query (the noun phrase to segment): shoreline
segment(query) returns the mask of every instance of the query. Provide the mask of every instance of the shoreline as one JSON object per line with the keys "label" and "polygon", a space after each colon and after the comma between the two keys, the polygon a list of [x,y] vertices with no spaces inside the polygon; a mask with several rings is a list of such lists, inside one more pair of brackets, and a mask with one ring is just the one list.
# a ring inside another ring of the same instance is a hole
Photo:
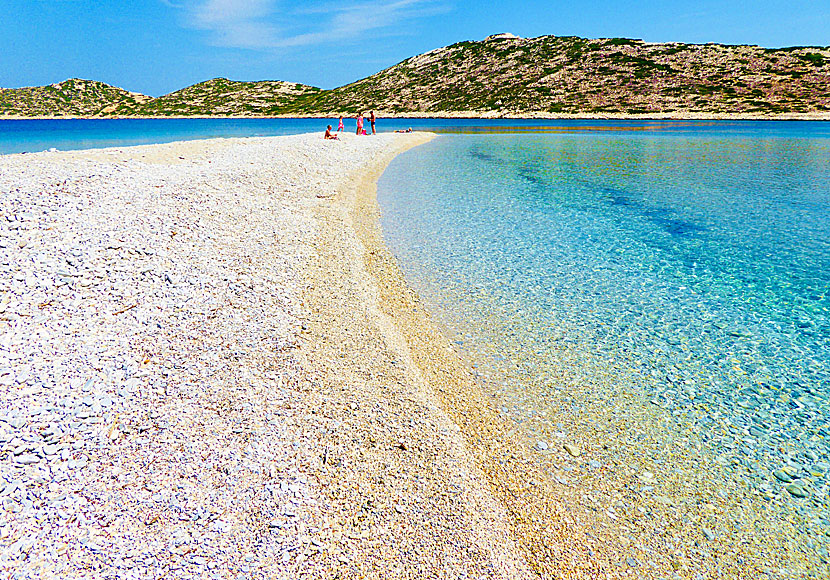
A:
{"label": "shoreline", "polygon": [[[733,113],[677,112],[632,114],[624,113],[567,113],[525,112],[521,113],[464,111],[435,113],[423,112],[412,112],[394,113],[386,111],[378,111],[378,118],[397,119],[477,119],[486,120],[503,119],[526,120],[634,120],[677,121],[830,121],[830,112],[792,113],[765,114],[761,113]],[[190,119],[335,119],[342,114],[346,118],[354,117],[354,113],[331,112],[330,114],[290,114],[270,116],[266,115],[243,115],[129,116],[31,116],[9,115],[0,116],[0,121],[5,120],[15,121],[24,120],[91,120]]]}
{"label": "shoreline", "polygon": [[[395,487],[408,487],[406,505],[397,514],[411,517],[413,527],[451,547],[439,560],[446,563],[458,558],[457,552],[482,552],[492,575],[499,578],[526,578],[535,576],[525,563],[526,554],[515,545],[511,519],[491,487],[466,436],[467,432],[457,424],[458,415],[435,390],[434,378],[443,372],[469,377],[469,370],[457,359],[447,340],[430,325],[429,316],[405,283],[395,261],[382,240],[376,196],[377,179],[394,157],[431,139],[416,133],[342,186],[330,202],[316,209],[323,226],[317,246],[324,256],[307,278],[309,304],[316,315],[308,323],[315,359],[328,361],[327,379],[342,383],[350,375],[363,375],[365,382],[357,403],[359,409],[370,403],[375,414],[393,420],[370,427],[370,445],[360,472],[365,486],[379,495],[381,504],[401,495]],[[382,513],[374,513],[373,536],[390,529],[395,542],[410,541],[405,526]],[[460,562],[434,571],[440,574],[469,568]],[[408,563],[423,573],[419,557]],[[383,567],[390,557],[373,554]],[[360,362],[334,362],[358,355]],[[333,444],[335,454],[345,453],[341,445]],[[410,458],[400,462],[405,455],[415,455],[415,466]],[[476,389],[471,400],[483,399]],[[368,360],[360,355],[373,351]],[[390,470],[397,476],[390,482]],[[476,388],[471,381],[464,386]]]}
{"label": "shoreline", "polygon": [[[482,472],[490,492],[507,517],[513,538],[537,578],[582,577],[599,572],[608,546],[599,545],[585,533],[590,522],[580,521],[560,499],[550,493],[545,482],[549,478],[535,454],[513,425],[507,422],[493,408],[492,401],[477,382],[467,361],[457,352],[441,329],[434,324],[418,296],[406,283],[395,258],[385,244],[380,225],[380,209],[376,199],[378,175],[365,175],[349,209],[359,239],[366,249],[368,278],[377,282],[379,308],[387,321],[387,331],[404,348],[413,371],[426,393],[437,401],[441,409],[458,428],[470,457]],[[597,559],[592,562],[588,554],[597,549]]]}

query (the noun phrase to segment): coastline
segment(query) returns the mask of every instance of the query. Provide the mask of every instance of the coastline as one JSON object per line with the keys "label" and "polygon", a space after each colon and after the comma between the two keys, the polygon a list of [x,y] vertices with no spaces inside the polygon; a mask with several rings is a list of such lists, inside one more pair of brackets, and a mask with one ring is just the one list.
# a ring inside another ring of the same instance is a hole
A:
{"label": "coastline", "polygon": [[[699,425],[654,403],[653,393],[659,392],[659,380],[637,378],[623,363],[604,368],[599,381],[573,380],[568,371],[586,363],[574,358],[557,368],[565,372],[522,372],[509,398],[510,386],[497,371],[478,388],[464,363],[433,345],[447,342],[443,337],[419,341],[419,334],[428,333],[414,314],[420,304],[394,270],[388,300],[395,325],[404,332],[421,369],[459,426],[500,500],[512,516],[515,536],[541,577],[616,577],[788,578],[828,569],[826,556],[807,535],[811,517],[797,494],[800,488],[775,489],[765,486],[775,468],[760,462],[745,472],[734,470],[735,461],[705,437],[727,432],[728,427],[713,425],[702,432]],[[411,237],[402,224],[422,224],[436,211],[450,211],[446,235],[440,226],[427,233],[442,241],[475,239],[475,235],[452,225],[466,216],[434,200],[439,197],[453,200],[473,216],[479,212],[457,199],[459,192],[447,184],[465,181],[450,169],[429,194],[413,182],[402,186],[407,209],[415,199],[431,209],[408,221],[393,212],[394,236],[441,252],[445,249]],[[396,177],[406,183],[456,159],[469,172],[465,157],[475,150],[470,146],[452,147],[447,139],[414,162],[404,161],[386,177],[386,198],[394,198]],[[525,342],[475,337],[475,326],[488,323],[484,316],[472,324],[456,314],[454,331],[465,342],[494,347],[473,361],[488,370],[489,354],[519,358]],[[433,281],[444,265],[451,278],[463,269],[451,257],[435,260],[415,252],[429,266],[423,280]],[[469,292],[476,295],[481,279],[471,275],[474,284],[439,297],[464,304]],[[713,417],[717,398],[704,399],[696,409]],[[467,192],[487,201],[494,192],[467,184]],[[506,325],[496,327],[503,336],[512,336],[518,315]],[[751,488],[747,475],[756,477],[761,487]],[[511,413],[511,402],[530,411]],[[469,301],[487,311],[487,300]],[[481,156],[504,154],[483,148]],[[498,263],[500,256],[495,251],[486,258]],[[511,310],[525,305],[505,300]],[[788,441],[775,450],[783,453],[792,443]],[[516,438],[505,421],[524,436]],[[615,340],[625,341],[625,333],[613,334]],[[367,211],[372,211],[374,199],[367,199]],[[500,228],[491,223],[485,235]],[[643,384],[642,392],[629,386]],[[509,189],[505,196],[519,197]],[[592,394],[580,399],[580,391]]]}
{"label": "coastline", "polygon": [[[378,173],[366,172],[352,194],[347,188],[330,209],[355,230],[366,269],[357,278],[371,281],[370,296],[376,296],[378,313],[367,299],[370,313],[412,378],[397,385],[415,385],[457,426],[468,457],[476,466],[511,530],[510,537],[534,573],[540,578],[631,578],[695,577],[716,578],[747,578],[765,574],[775,578],[804,572],[820,561],[803,562],[795,523],[763,505],[760,510],[744,489],[728,483],[722,458],[695,443],[687,447],[684,443],[695,439],[688,426],[624,387],[614,394],[613,409],[631,411],[621,422],[624,426],[616,435],[595,426],[607,418],[587,412],[569,438],[548,427],[547,432],[535,434],[545,441],[559,441],[542,447],[522,427],[499,412],[493,398],[476,379],[469,364],[434,323],[416,293],[408,287],[397,262],[384,243],[376,194]],[[546,393],[526,384],[528,396],[542,400]],[[603,466],[595,474],[585,470],[590,460]],[[607,377],[611,383],[625,384],[625,374]],[[674,433],[678,438],[665,445],[664,433]],[[633,528],[641,531],[642,543],[630,533]],[[743,525],[756,533],[743,533]]]}
{"label": "coastline", "polygon": [[[484,112],[472,111],[460,111],[433,113],[416,111],[406,112],[393,112],[377,110],[377,118],[402,119],[408,118],[419,119],[504,119],[527,120],[535,119],[564,120],[633,120],[700,121],[830,121],[830,112],[792,113],[767,114],[763,113],[714,113],[687,111],[636,114],[622,113],[552,113],[541,111],[517,112],[493,111]],[[0,116],[0,120],[86,120],[147,119],[331,119],[339,116],[350,117],[355,113],[334,111],[324,114],[290,114],[270,116],[266,115],[194,115],[178,116],[174,115],[154,116],[34,116],[6,115]]]}
{"label": "coastline", "polygon": [[[428,316],[404,281],[395,261],[382,241],[376,197],[376,180],[395,156],[432,138],[416,133],[345,183],[331,200],[317,207],[316,215],[323,225],[316,246],[320,259],[306,276],[307,297],[312,314],[307,326],[309,349],[303,350],[309,364],[323,370],[321,385],[329,385],[323,413],[330,409],[338,389],[347,391],[356,383],[362,386],[348,395],[353,413],[369,413],[369,418],[341,429],[326,445],[329,455],[359,465],[356,473],[360,494],[341,483],[333,472],[322,475],[331,495],[357,502],[372,496],[373,509],[359,525],[351,518],[352,536],[387,537],[393,545],[367,545],[365,552],[377,566],[364,571],[371,577],[392,563],[429,578],[464,571],[472,574],[481,561],[478,573],[497,578],[528,578],[534,575],[514,541],[510,518],[482,472],[464,429],[456,423],[457,415],[434,390],[436,376],[445,373],[470,374],[451,351],[448,342],[429,325]],[[397,544],[411,545],[409,562],[401,562]],[[355,453],[349,442],[360,441],[362,449]],[[469,401],[477,401],[481,394],[472,392]],[[348,513],[348,501],[341,507]]]}
{"label": "coastline", "polygon": [[0,157],[3,221],[0,230],[0,263],[11,274],[0,287],[0,389],[5,403],[0,422],[0,482],[6,522],[0,526],[0,570],[45,578],[71,575],[140,577],[244,574],[248,577],[445,577],[448,571],[504,579],[533,577],[506,513],[459,429],[434,398],[405,341],[385,313],[385,291],[374,284],[372,260],[382,248],[364,244],[355,232],[376,223],[371,212],[352,210],[355,199],[373,199],[372,183],[395,154],[426,139],[422,134],[346,137],[338,144],[311,135],[181,142],[171,144]]}
{"label": "coastline", "polygon": [[529,447],[514,425],[505,421],[493,407],[492,401],[479,385],[467,361],[453,348],[448,339],[434,323],[416,293],[408,287],[394,257],[385,245],[380,226],[380,210],[376,199],[378,171],[376,175],[364,174],[351,200],[345,200],[343,209],[350,212],[357,236],[366,251],[367,278],[377,282],[379,316],[389,338],[402,350],[413,379],[427,398],[432,398],[457,428],[470,458],[481,471],[485,485],[506,515],[512,538],[535,574],[531,577],[551,578],[588,577],[610,570],[614,555],[613,547],[599,542],[588,533],[593,523],[574,510],[574,495],[564,502],[561,495],[551,492],[550,479],[533,449]]}

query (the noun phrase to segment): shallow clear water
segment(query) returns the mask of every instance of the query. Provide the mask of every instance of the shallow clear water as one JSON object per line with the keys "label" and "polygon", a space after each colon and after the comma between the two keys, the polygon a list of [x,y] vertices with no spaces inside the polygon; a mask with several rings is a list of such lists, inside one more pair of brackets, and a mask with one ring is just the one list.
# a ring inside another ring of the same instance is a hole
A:
{"label": "shallow clear water", "polygon": [[[780,124],[772,135],[763,124],[667,133],[609,132],[554,134],[443,136],[394,160],[378,183],[384,233],[408,280],[472,362],[504,413],[519,422],[539,416],[559,430],[577,427],[566,419],[582,414],[600,419],[621,411],[614,395],[623,389],[634,394],[630,412],[649,405],[670,416],[704,448],[710,459],[726,466],[735,486],[752,489],[751,502],[781,504],[807,521],[800,527],[813,554],[826,559],[826,533],[830,528],[830,443],[830,135],[825,124]],[[546,431],[526,423],[529,444]],[[787,482],[773,475],[785,468]]]}

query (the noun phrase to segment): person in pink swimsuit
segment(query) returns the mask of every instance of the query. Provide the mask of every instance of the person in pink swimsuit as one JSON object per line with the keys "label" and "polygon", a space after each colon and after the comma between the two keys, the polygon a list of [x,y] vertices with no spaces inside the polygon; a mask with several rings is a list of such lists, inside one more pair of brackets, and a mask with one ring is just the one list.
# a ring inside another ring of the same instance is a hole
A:
{"label": "person in pink swimsuit", "polygon": [[357,119],[357,130],[356,134],[360,136],[363,132],[363,116],[362,112],[358,114]]}
{"label": "person in pink swimsuit", "polygon": [[337,132],[340,132],[344,130],[344,125],[343,118],[341,115],[339,118],[339,122],[337,130]]}

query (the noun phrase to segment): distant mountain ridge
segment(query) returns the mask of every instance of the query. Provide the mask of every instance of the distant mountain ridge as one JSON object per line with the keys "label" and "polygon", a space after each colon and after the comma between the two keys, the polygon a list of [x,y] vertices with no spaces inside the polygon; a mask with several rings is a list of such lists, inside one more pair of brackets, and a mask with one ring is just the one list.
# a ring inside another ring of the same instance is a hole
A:
{"label": "distant mountain ridge", "polygon": [[816,115],[830,118],[830,47],[794,47],[775,49],[714,44],[652,43],[623,38],[600,39],[548,36],[526,39],[503,33],[478,42],[466,41],[418,55],[361,80],[330,90],[281,81],[241,82],[215,78],[155,99],[98,82],[73,79],[46,87],[0,90],[0,116],[255,116],[352,114],[370,109],[385,115],[544,116],[688,116],[744,116]]}

